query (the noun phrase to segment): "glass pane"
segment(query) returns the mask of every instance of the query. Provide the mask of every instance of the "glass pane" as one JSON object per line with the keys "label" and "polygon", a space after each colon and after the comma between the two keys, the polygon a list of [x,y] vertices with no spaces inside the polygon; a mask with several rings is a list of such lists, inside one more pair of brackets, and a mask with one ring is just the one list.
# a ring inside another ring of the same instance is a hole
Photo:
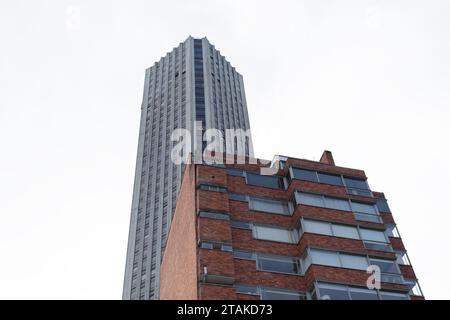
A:
{"label": "glass pane", "polygon": [[213,249],[213,244],[211,243],[202,242],[201,244],[201,248],[206,249]]}
{"label": "glass pane", "polygon": [[263,257],[258,257],[258,264],[260,269],[264,271],[280,272],[294,274],[298,274],[299,272],[298,265],[294,260],[293,258],[288,258],[282,259]]}
{"label": "glass pane", "polygon": [[397,258],[396,262],[401,265],[410,265],[410,263],[406,254],[406,252],[402,251],[396,251],[396,254]]}
{"label": "glass pane", "polygon": [[386,273],[399,274],[400,272],[398,267],[394,262],[386,260],[372,259],[370,261],[371,265],[375,265],[379,267],[381,272],[382,273]]}
{"label": "glass pane", "polygon": [[228,195],[229,199],[233,200],[242,201],[247,201],[247,196],[242,194],[230,193],[228,193]]}
{"label": "glass pane", "polygon": [[341,225],[334,225],[333,223],[332,227],[334,235],[334,236],[348,238],[355,239],[359,239],[359,235],[356,227],[347,226]]}
{"label": "glass pane", "polygon": [[292,170],[294,178],[302,180],[312,181],[314,182],[318,182],[316,172],[314,171],[307,170],[295,168],[292,168]]}
{"label": "glass pane", "polygon": [[366,270],[368,266],[368,262],[366,257],[360,256],[350,255],[344,254],[340,254],[341,261],[343,267],[353,269]]}
{"label": "glass pane", "polygon": [[305,193],[297,193],[297,201],[302,204],[307,205],[322,207],[324,207],[324,201],[322,196],[320,195],[316,195]]}
{"label": "glass pane", "polygon": [[364,240],[364,245],[366,249],[370,250],[381,251],[392,252],[393,250],[390,244],[386,243],[379,242],[375,242]]}
{"label": "glass pane", "polygon": [[320,299],[331,300],[349,300],[350,298],[348,294],[347,288],[343,286],[332,285],[328,285],[320,284],[319,287]]}
{"label": "glass pane", "polygon": [[420,288],[417,283],[416,280],[412,279],[405,279],[404,283],[407,285],[410,290],[409,294],[412,295],[418,296],[422,296],[423,295],[420,289]]}
{"label": "glass pane", "polygon": [[235,228],[246,229],[251,229],[251,227],[250,223],[242,221],[234,220],[231,221],[231,226]]}
{"label": "glass pane", "polygon": [[281,183],[281,179],[277,176],[267,176],[250,173],[247,172],[247,184],[266,187],[273,188],[279,188],[282,186]]}
{"label": "glass pane", "polygon": [[268,200],[255,198],[251,198],[250,201],[250,209],[258,211],[260,211],[272,213],[289,214],[290,212],[288,204],[284,202],[272,200]]}
{"label": "glass pane", "polygon": [[389,225],[386,225],[386,235],[387,233],[388,237],[392,237],[399,238],[400,236],[397,229],[395,225],[391,224],[387,224]]}
{"label": "glass pane", "polygon": [[227,171],[226,172],[230,175],[243,177],[244,176],[244,172],[241,170],[233,169],[229,168],[225,170]]}
{"label": "glass pane", "polygon": [[355,212],[355,219],[360,221],[364,221],[377,223],[381,223],[381,217],[378,215],[362,213]]}
{"label": "glass pane", "polygon": [[343,184],[341,177],[342,176],[329,174],[322,173],[318,173],[319,181],[321,183],[323,183],[335,185],[342,186]]}
{"label": "glass pane", "polygon": [[347,200],[339,199],[335,198],[325,197],[325,204],[327,208],[336,209],[338,210],[351,211],[349,202]]}
{"label": "glass pane", "polygon": [[382,212],[391,213],[391,212],[386,199],[380,199],[382,198],[378,199],[377,200],[376,204],[377,206],[379,211]]}
{"label": "glass pane", "polygon": [[377,300],[379,299],[376,291],[364,289],[350,288],[350,295],[352,300]]}
{"label": "glass pane", "polygon": [[267,227],[259,226],[254,226],[255,230],[257,239],[268,240],[277,241],[281,242],[292,243],[291,234],[290,230],[284,229]]}
{"label": "glass pane", "polygon": [[248,294],[257,294],[258,292],[258,290],[256,286],[246,285],[235,285],[235,288],[237,293]]}
{"label": "glass pane", "polygon": [[311,249],[310,253],[311,255],[312,263],[315,264],[330,266],[334,266],[339,267],[340,265],[339,259],[337,253],[333,252],[325,251],[321,250]]}
{"label": "glass pane", "polygon": [[369,190],[369,188],[366,180],[362,180],[358,179],[344,177],[344,180],[347,187],[353,188],[364,189]]}
{"label": "glass pane", "polygon": [[373,241],[382,242],[386,243],[387,241],[384,232],[375,230],[360,228],[361,239],[366,240]]}
{"label": "glass pane", "polygon": [[261,299],[264,300],[303,300],[305,296],[298,294],[300,293],[280,291],[273,290],[261,289]]}
{"label": "glass pane", "polygon": [[327,235],[332,235],[330,224],[326,222],[322,222],[310,220],[305,220],[303,221],[305,232]]}
{"label": "glass pane", "polygon": [[238,250],[234,250],[234,257],[240,259],[244,259],[253,260],[254,258],[254,256],[252,252]]}
{"label": "glass pane", "polygon": [[408,295],[404,294],[393,293],[387,292],[380,292],[381,299],[384,300],[409,300],[409,299]]}
{"label": "glass pane", "polygon": [[374,205],[356,202],[352,201],[351,203],[352,209],[355,213],[356,212],[371,214],[376,215],[377,213],[377,212]]}

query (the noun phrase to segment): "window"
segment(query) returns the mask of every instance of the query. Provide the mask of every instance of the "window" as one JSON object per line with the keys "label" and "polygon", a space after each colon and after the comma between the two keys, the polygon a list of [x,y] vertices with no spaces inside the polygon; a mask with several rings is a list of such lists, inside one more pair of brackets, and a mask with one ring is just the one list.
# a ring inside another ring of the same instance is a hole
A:
{"label": "window", "polygon": [[410,290],[409,293],[410,295],[419,296],[423,296],[423,294],[420,287],[415,279],[404,279],[405,286],[406,284]]}
{"label": "window", "polygon": [[369,187],[366,180],[357,179],[353,178],[344,177],[345,185],[349,188],[353,188],[365,190],[369,190]]}
{"label": "window", "polygon": [[299,262],[297,259],[290,257],[275,256],[271,256],[260,254],[258,254],[257,261],[258,265],[258,269],[262,271],[277,272],[293,274],[300,274],[300,267]]}
{"label": "window", "polygon": [[202,183],[199,187],[199,189],[208,191],[221,192],[227,192],[227,189],[223,187],[211,185],[203,184]]}
{"label": "window", "polygon": [[316,249],[310,249],[311,263],[315,264],[353,269],[362,270],[366,270],[368,266],[368,261],[366,256],[361,256],[348,254]]}
{"label": "window", "polygon": [[267,300],[302,300],[306,299],[306,294],[299,292],[284,289],[272,288],[260,287],[252,285],[240,284],[235,284],[234,287],[237,293],[242,294],[255,295],[260,296],[260,299]]}
{"label": "window", "polygon": [[228,168],[227,170],[226,168],[226,173],[233,176],[237,176],[244,177],[245,175],[244,171],[240,170],[232,169]]}
{"label": "window", "polygon": [[247,196],[245,195],[233,193],[228,193],[228,196],[230,200],[245,201],[247,201]]}
{"label": "window", "polygon": [[343,285],[338,285],[319,282],[316,286],[316,293],[319,297],[319,299],[342,300],[381,300],[408,300],[408,295],[401,293],[390,292],[375,290],[371,290],[364,288],[360,288]]}
{"label": "window", "polygon": [[286,229],[278,228],[274,227],[258,226],[253,225],[253,230],[254,238],[262,240],[268,240],[289,243],[296,243],[297,241],[293,231]]}
{"label": "window", "polygon": [[324,207],[325,206],[323,198],[321,195],[317,195],[297,192],[296,194],[296,198],[297,202],[306,205],[316,206],[320,207]]}
{"label": "window", "polygon": [[398,230],[395,225],[391,224],[387,224],[386,227],[386,233],[388,237],[400,238],[400,236]]}
{"label": "window", "polygon": [[272,200],[257,198],[250,198],[249,204],[249,208],[252,210],[266,212],[271,213],[275,213],[289,215],[291,214],[291,209],[289,205],[289,203],[280,201]]}
{"label": "window", "polygon": [[232,246],[224,243],[212,242],[201,242],[200,244],[200,248],[209,250],[216,249],[223,251],[231,252],[233,251]]}
{"label": "window", "polygon": [[342,179],[340,175],[335,175],[323,173],[318,173],[319,182],[322,183],[340,186],[344,186],[343,185]]}
{"label": "window", "polygon": [[352,209],[355,213],[355,218],[356,220],[372,222],[379,223],[381,222],[381,219],[376,210],[375,205],[357,202],[351,201],[351,205]]}
{"label": "window", "polygon": [[318,285],[318,290],[320,294],[320,299],[325,300],[350,300],[350,297],[347,288],[344,286],[335,285],[323,284],[322,283]]}
{"label": "window", "polygon": [[377,214],[377,212],[374,205],[351,201],[351,203],[352,211],[357,212],[375,215]]}
{"label": "window", "polygon": [[380,292],[380,296],[382,300],[409,300],[409,299],[408,295],[404,294],[389,292]]}
{"label": "window", "polygon": [[379,267],[381,272],[381,281],[391,283],[402,284],[404,283],[403,278],[400,272],[398,265],[393,261],[377,259],[370,259],[370,263],[371,265],[375,265]]}
{"label": "window", "polygon": [[308,170],[296,168],[292,168],[293,177],[297,179],[315,182],[318,182],[317,172]]}
{"label": "window", "polygon": [[258,287],[250,285],[237,284],[233,287],[235,287],[236,293],[247,294],[256,295],[260,294],[258,292]]}
{"label": "window", "polygon": [[337,253],[323,250],[311,249],[310,252],[311,260],[313,264],[317,264],[322,265],[340,267],[341,265]]}
{"label": "window", "polygon": [[328,222],[318,221],[306,219],[303,219],[302,223],[304,231],[305,232],[327,235],[332,235],[332,236],[348,238],[353,239],[360,239],[360,236],[356,227],[337,224],[333,224]]}
{"label": "window", "polygon": [[345,254],[340,254],[341,264],[342,262],[342,267],[351,269],[366,270],[368,266],[368,262],[366,257],[365,256],[361,256]]}
{"label": "window", "polygon": [[341,225],[333,224],[332,227],[333,232],[334,236],[347,238],[354,239],[359,239],[359,236],[357,228],[355,227]]}
{"label": "window", "polygon": [[368,214],[364,213],[360,213],[356,212],[355,214],[355,218],[356,220],[369,222],[380,223],[382,222],[381,217],[377,215]]}
{"label": "window", "polygon": [[229,215],[224,213],[211,212],[201,211],[199,212],[199,216],[203,218],[207,218],[221,220],[229,220]]}
{"label": "window", "polygon": [[252,228],[251,224],[249,222],[234,220],[231,221],[231,225],[233,228],[246,229],[251,230]]}
{"label": "window", "polygon": [[304,231],[307,232],[326,235],[332,235],[332,230],[331,232],[330,224],[326,222],[323,222],[311,220],[305,220],[303,221]]}
{"label": "window", "polygon": [[374,290],[363,289],[357,288],[349,288],[350,296],[352,300],[377,300],[379,299],[376,291]]}
{"label": "window", "polygon": [[373,197],[372,193],[369,188],[366,180],[355,179],[353,178],[348,178],[344,177],[345,184],[347,189],[347,192],[350,194],[359,195],[369,197]]}
{"label": "window", "polygon": [[378,209],[380,212],[391,213],[391,212],[386,199],[380,198],[378,199],[377,200],[376,205]]}
{"label": "window", "polygon": [[381,251],[392,252],[393,250],[391,245],[387,243],[377,242],[365,240],[363,242],[366,249],[368,250]]}
{"label": "window", "polygon": [[395,253],[397,257],[397,258],[396,262],[400,265],[411,265],[411,264],[408,257],[407,253],[404,251],[396,250]]}
{"label": "window", "polygon": [[278,289],[273,289],[261,288],[261,299],[264,300],[304,300],[306,299],[306,295],[294,291]]}
{"label": "window", "polygon": [[321,195],[307,193],[301,192],[296,192],[295,196],[297,202],[304,205],[308,205],[321,207],[339,210],[351,211],[350,204],[348,200],[330,197],[325,196]]}
{"label": "window", "polygon": [[247,175],[247,184],[252,185],[265,187],[278,189],[280,188],[284,188],[283,179],[277,176],[270,176],[260,175],[252,173],[247,172],[246,177]]}
{"label": "window", "polygon": [[349,202],[346,200],[328,197],[324,197],[325,199],[325,205],[327,208],[334,209],[338,210],[351,211]]}
{"label": "window", "polygon": [[386,239],[385,234],[381,231],[374,230],[368,229],[360,228],[360,232],[362,240],[374,241],[379,242],[384,242],[384,243],[388,242]]}
{"label": "window", "polygon": [[238,259],[253,260],[255,260],[256,259],[254,253],[252,252],[245,251],[239,250],[235,250],[234,253],[234,257]]}
{"label": "window", "polygon": [[381,272],[384,273],[399,274],[400,272],[399,268],[398,267],[395,263],[394,261],[385,260],[377,259],[370,259],[370,263],[371,265],[375,265],[379,267]]}
{"label": "window", "polygon": [[208,249],[212,250],[213,248],[213,244],[211,243],[202,242],[200,245],[201,248],[204,249]]}

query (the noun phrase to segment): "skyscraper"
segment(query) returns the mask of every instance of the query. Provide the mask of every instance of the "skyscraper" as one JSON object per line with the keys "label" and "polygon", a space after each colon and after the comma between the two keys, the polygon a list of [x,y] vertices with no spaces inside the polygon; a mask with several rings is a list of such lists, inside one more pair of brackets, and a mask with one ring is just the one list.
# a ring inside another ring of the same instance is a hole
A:
{"label": "skyscraper", "polygon": [[[172,149],[175,143],[171,138],[174,129],[188,129],[193,137],[190,142],[192,150],[203,150],[205,142],[195,140],[195,132],[200,129],[196,124],[201,123],[201,133],[210,128],[219,129],[226,137],[226,129],[242,129],[246,130],[250,128],[242,76],[235,69],[206,38],[196,39],[190,37],[163,57],[151,67],[146,70],[139,136],[127,255],[123,294],[123,299],[159,299],[159,287],[160,265],[165,246],[166,239],[181,182],[184,165],[176,165],[171,158]],[[251,139],[236,140],[235,153],[245,155],[253,153]]]}

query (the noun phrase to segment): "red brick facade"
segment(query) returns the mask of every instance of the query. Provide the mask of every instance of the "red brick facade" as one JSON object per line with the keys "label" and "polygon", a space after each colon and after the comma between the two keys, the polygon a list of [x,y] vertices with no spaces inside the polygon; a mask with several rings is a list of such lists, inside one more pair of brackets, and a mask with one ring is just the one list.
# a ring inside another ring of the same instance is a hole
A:
{"label": "red brick facade", "polygon": [[[230,193],[277,200],[293,201],[295,191],[311,192],[339,198],[356,200],[375,205],[377,198],[384,198],[384,194],[373,191],[373,197],[350,195],[345,186],[337,186],[328,184],[292,179],[285,188],[276,189],[246,184],[246,177],[228,174],[225,168],[193,164],[186,166],[182,187],[180,191],[161,269],[161,299],[260,299],[257,294],[236,293],[235,284],[251,285],[260,287],[292,290],[305,293],[311,299],[310,293],[318,281],[364,288],[369,275],[365,271],[312,264],[302,275],[259,271],[254,260],[246,260],[235,258],[232,251],[240,250],[262,254],[270,254],[299,257],[310,247],[395,261],[396,257],[395,252],[367,250],[362,240],[336,237],[305,232],[300,235],[297,243],[287,243],[255,239],[252,230],[231,227],[232,219],[257,224],[277,226],[288,229],[295,229],[299,224],[300,219],[306,218],[384,231],[387,224],[396,224],[391,213],[379,212],[383,223],[357,221],[353,212],[296,204],[291,215],[284,215],[250,210],[248,202],[229,199]],[[326,151],[319,162],[290,158],[285,161],[284,168],[278,171],[278,176],[286,178],[290,166],[366,180],[364,171],[335,166],[332,154]],[[382,282],[381,290],[406,294],[410,291],[406,284]],[[261,165],[248,164],[227,166],[229,168],[258,173]],[[401,265],[400,269],[404,279],[417,279],[410,265]],[[219,219],[198,216],[201,211],[218,213],[228,215],[230,219]],[[394,250],[405,250],[402,238],[390,237],[390,244]],[[201,243],[213,243],[227,245],[233,249],[203,248]],[[219,190],[209,190],[199,189],[200,184],[223,188]],[[423,299],[423,297],[415,295],[411,299]]]}

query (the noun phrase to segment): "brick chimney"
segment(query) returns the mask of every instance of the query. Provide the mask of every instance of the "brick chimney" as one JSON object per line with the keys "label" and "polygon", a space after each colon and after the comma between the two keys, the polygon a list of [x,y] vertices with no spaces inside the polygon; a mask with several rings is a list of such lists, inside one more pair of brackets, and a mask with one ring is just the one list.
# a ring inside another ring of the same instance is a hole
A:
{"label": "brick chimney", "polygon": [[335,166],[335,164],[331,151],[325,150],[322,155],[319,162],[324,163]]}

